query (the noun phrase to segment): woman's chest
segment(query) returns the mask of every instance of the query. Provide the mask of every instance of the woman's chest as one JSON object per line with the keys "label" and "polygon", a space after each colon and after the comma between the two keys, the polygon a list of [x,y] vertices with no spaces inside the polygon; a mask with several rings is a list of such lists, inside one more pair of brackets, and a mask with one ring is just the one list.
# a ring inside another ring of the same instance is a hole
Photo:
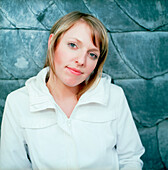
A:
{"label": "woman's chest", "polygon": [[116,170],[118,160],[115,147],[116,143],[116,120],[107,121],[103,122],[89,122],[70,119],[66,119],[68,120],[58,122],[50,126],[45,127],[41,125],[37,128],[25,128],[24,133],[25,139],[28,146],[29,153],[32,164],[35,168],[61,169],[67,169],[69,166],[73,169],[79,169],[97,168],[110,169],[115,166]]}

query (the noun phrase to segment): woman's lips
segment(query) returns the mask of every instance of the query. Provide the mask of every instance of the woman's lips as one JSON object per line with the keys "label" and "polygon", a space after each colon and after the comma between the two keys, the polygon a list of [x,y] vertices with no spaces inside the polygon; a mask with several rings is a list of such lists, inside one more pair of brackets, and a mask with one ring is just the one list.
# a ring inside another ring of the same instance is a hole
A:
{"label": "woman's lips", "polygon": [[79,70],[75,68],[67,67],[68,69],[72,74],[79,75],[83,74],[84,73]]}

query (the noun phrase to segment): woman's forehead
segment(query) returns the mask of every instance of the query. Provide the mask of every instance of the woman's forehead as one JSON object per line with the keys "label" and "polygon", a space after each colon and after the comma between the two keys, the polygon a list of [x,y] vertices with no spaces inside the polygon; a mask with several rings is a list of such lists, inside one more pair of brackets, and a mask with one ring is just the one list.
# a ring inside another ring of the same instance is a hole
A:
{"label": "woman's forehead", "polygon": [[[94,46],[98,47],[99,45],[99,35],[97,30],[90,26],[87,22],[82,20],[82,21],[80,20],[78,21],[74,24],[65,32],[61,35],[61,37],[70,38],[78,39],[78,40],[82,42],[83,39],[87,39],[91,41],[94,45]],[[88,38],[89,37],[91,38]]]}

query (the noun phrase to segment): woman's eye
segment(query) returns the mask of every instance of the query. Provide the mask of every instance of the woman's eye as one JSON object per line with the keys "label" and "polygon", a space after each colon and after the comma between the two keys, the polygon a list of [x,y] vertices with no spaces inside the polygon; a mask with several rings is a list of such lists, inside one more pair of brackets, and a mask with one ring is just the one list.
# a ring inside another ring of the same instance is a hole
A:
{"label": "woman's eye", "polygon": [[93,53],[88,54],[92,57],[90,58],[96,59],[99,57],[95,54]]}
{"label": "woman's eye", "polygon": [[74,43],[68,43],[68,47],[69,46],[72,48],[77,48],[77,45]]}

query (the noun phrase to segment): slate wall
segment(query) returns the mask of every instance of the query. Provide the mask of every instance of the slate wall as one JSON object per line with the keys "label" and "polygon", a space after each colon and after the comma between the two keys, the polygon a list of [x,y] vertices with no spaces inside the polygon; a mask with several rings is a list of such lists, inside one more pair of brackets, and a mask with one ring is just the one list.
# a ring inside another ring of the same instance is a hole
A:
{"label": "slate wall", "polygon": [[93,14],[101,20],[107,28],[109,36],[109,51],[108,58],[104,67],[104,72],[110,74],[114,83],[122,86],[125,92],[143,143],[146,149],[146,151],[142,158],[144,162],[144,170],[155,170],[168,169],[168,101],[168,48],[168,0],[108,0],[104,1],[98,0],[68,0],[70,1],[60,0],[55,1],[49,0],[0,0],[0,91],[0,116],[2,117],[5,100],[8,93],[24,85],[25,80],[37,74],[42,69],[45,59],[47,47],[47,41],[49,34],[49,30],[56,20],[62,16],[72,11],[77,10]]}

